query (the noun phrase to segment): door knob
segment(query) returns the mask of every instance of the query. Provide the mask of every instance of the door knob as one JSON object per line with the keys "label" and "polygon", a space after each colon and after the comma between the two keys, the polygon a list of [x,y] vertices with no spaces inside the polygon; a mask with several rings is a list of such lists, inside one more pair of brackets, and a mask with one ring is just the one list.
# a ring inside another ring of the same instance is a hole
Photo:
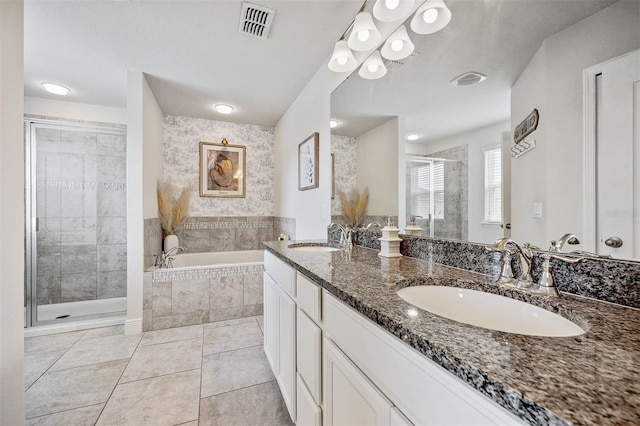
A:
{"label": "door knob", "polygon": [[605,245],[610,246],[608,247],[618,248],[622,246],[623,244],[623,242],[621,238],[617,237],[610,237],[605,240]]}

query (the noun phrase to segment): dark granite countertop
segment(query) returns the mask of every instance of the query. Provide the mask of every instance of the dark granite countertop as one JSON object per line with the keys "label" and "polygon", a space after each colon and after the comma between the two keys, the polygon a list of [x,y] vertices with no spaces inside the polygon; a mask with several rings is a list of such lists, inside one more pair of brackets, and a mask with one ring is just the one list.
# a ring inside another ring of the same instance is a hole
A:
{"label": "dark granite countertop", "polygon": [[[293,242],[264,242],[265,248],[362,314],[524,420],[532,424],[640,424],[640,310],[568,294],[558,298],[532,295],[498,286],[489,276],[408,257],[384,258],[377,255],[377,251],[355,246],[349,255],[342,252],[303,252],[288,248]],[[446,285],[486,291],[525,301],[557,313],[575,322],[587,331],[584,335],[566,338],[529,336],[493,331],[453,321],[416,308],[396,295],[396,290],[408,285]],[[418,316],[408,316],[408,309],[418,310]]]}

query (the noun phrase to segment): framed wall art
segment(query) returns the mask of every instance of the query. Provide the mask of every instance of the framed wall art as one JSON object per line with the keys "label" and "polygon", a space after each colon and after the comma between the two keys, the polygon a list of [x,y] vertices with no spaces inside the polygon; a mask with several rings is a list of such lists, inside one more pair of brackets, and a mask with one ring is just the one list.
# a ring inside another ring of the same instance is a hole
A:
{"label": "framed wall art", "polygon": [[201,197],[246,197],[246,150],[245,146],[235,145],[230,145],[224,138],[221,144],[206,142],[200,142],[200,182],[199,184]]}
{"label": "framed wall art", "polygon": [[298,145],[298,166],[299,190],[302,191],[312,189],[318,187],[319,167],[319,133],[315,132]]}

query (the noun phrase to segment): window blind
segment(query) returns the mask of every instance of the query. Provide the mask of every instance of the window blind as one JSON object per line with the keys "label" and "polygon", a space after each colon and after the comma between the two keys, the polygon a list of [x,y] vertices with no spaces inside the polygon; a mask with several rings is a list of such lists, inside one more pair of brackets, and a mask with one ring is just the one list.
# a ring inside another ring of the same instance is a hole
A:
{"label": "window blind", "polygon": [[501,150],[498,146],[497,148],[484,149],[484,221],[491,223],[498,223],[502,222],[502,177]]}

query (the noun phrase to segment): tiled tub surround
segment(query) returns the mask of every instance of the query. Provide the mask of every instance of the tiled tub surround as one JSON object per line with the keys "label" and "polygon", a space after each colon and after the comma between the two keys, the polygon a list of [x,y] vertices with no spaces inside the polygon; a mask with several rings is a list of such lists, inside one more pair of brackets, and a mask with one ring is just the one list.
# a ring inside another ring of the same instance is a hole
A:
{"label": "tiled tub surround", "polygon": [[256,252],[261,261],[232,264],[226,264],[157,270],[144,273],[143,306],[143,331],[164,329],[258,315],[263,313],[263,295],[262,278],[263,266],[260,252]]}
{"label": "tiled tub surround", "polygon": [[126,296],[126,135],[101,134],[95,131],[84,131],[36,127],[36,156],[37,214],[39,218],[39,231],[37,235],[37,301],[39,305],[120,297]]}
{"label": "tiled tub surround", "polygon": [[[294,218],[289,218],[269,216],[254,216],[232,217],[192,217],[186,220],[182,228],[176,232],[181,246],[185,248],[188,253],[201,252],[215,252],[262,249],[261,242],[276,240],[280,234],[285,234],[288,239],[295,239],[295,230],[296,222]],[[153,264],[154,256],[162,253],[162,231],[159,219],[145,219],[144,224],[145,245],[144,250],[144,261],[145,269]]]}
{"label": "tiled tub surround", "polygon": [[[573,265],[552,258],[552,271],[556,285],[561,291],[640,309],[640,273],[640,263],[620,260],[591,258],[582,256],[582,261]],[[500,275],[502,264],[502,253],[487,250],[487,245],[483,244],[400,235],[403,240],[401,244],[401,252],[404,256],[429,260],[436,263],[490,275],[496,278]],[[354,244],[374,249],[379,251],[381,232],[362,229],[358,229],[353,236]],[[535,251],[531,273],[533,278],[537,283],[542,271],[541,251]],[[328,238],[333,241],[339,241],[340,234],[338,228],[328,228]],[[518,261],[515,257],[511,266],[517,274],[519,270]]]}
{"label": "tiled tub surround", "polygon": [[[491,276],[449,267],[431,261],[406,257],[389,259],[378,256],[377,251],[355,246],[348,258],[340,252],[326,253],[306,253],[287,248],[290,242],[267,242],[267,249],[360,313],[524,420],[532,424],[635,424],[640,417],[640,372],[637,367],[640,362],[640,311],[626,307],[597,301],[568,294],[558,299],[531,295],[498,287]],[[447,285],[476,289],[520,299],[553,311],[571,319],[588,330],[583,336],[564,338],[543,338],[492,331],[452,321],[419,309],[417,316],[408,316],[407,311],[416,308],[397,296],[396,291],[406,285]]]}

